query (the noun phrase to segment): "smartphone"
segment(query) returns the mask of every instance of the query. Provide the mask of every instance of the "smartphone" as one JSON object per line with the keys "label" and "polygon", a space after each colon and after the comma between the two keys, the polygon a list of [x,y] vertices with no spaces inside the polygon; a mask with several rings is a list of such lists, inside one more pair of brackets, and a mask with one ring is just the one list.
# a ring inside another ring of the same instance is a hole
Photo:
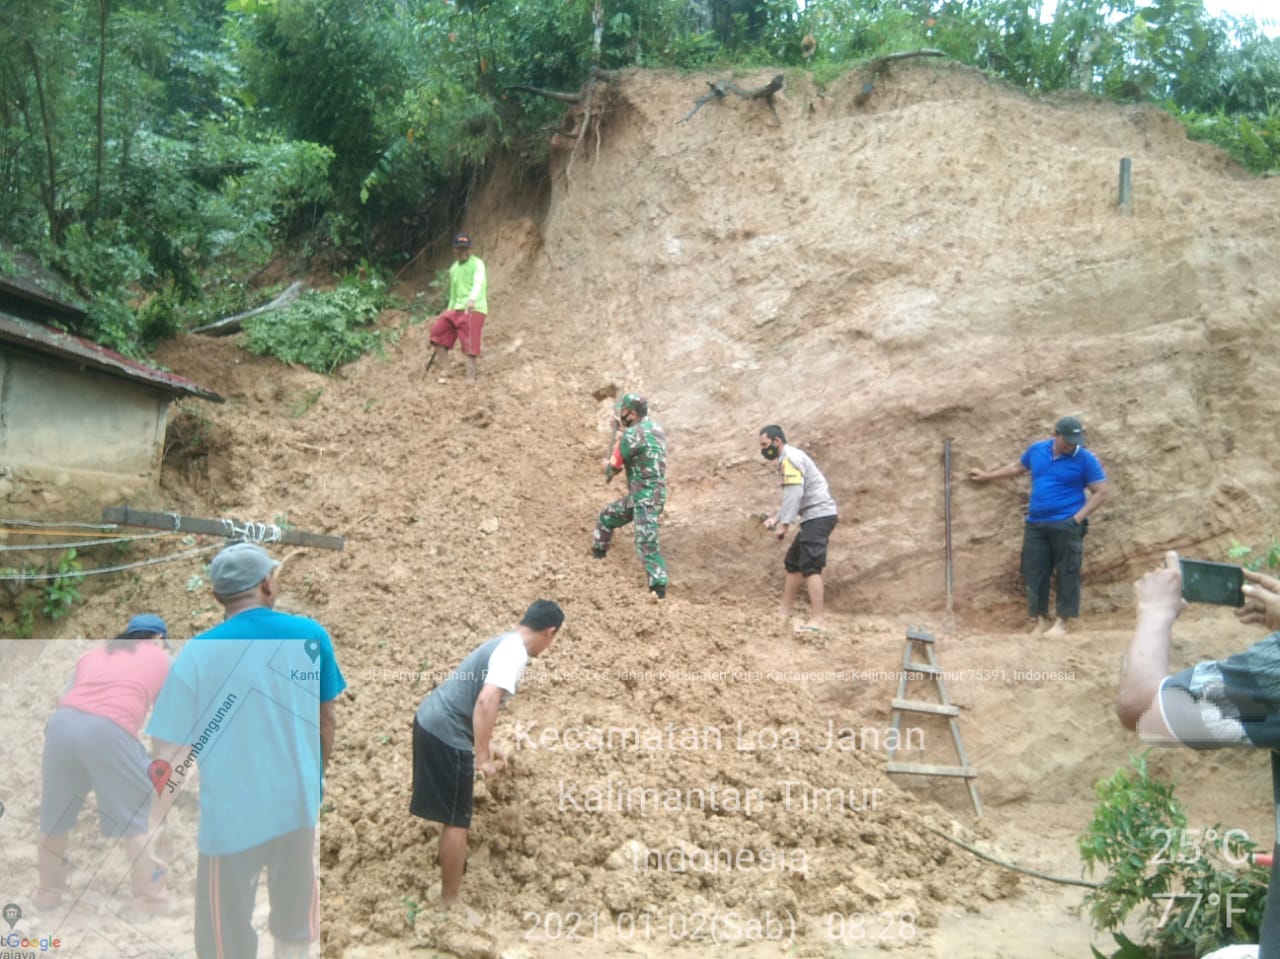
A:
{"label": "smartphone", "polygon": [[1182,595],[1187,602],[1206,603],[1239,607],[1245,605],[1242,591],[1244,580],[1242,568],[1236,565],[1192,559],[1181,559]]}

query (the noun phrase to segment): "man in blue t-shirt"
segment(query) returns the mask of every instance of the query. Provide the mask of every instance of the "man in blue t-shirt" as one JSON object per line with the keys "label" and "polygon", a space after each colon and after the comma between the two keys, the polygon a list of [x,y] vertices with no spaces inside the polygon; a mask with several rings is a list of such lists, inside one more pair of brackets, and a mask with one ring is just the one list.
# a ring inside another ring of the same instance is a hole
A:
{"label": "man in blue t-shirt", "polygon": [[[1058,420],[1052,437],[1032,444],[1016,462],[995,470],[971,469],[969,479],[982,482],[1031,474],[1031,490],[1024,532],[1021,567],[1027,590],[1029,616],[1035,620],[1034,633],[1054,637],[1066,635],[1065,620],[1079,616],[1082,550],[1090,516],[1106,497],[1108,490],[1106,475],[1098,458],[1083,446],[1084,428],[1079,418],[1068,416]],[[1048,616],[1050,581],[1055,572],[1057,581],[1056,621],[1045,633],[1043,627]]]}
{"label": "man in blue t-shirt", "polygon": [[219,552],[211,564],[212,588],[224,611],[224,622],[194,637],[175,659],[146,730],[154,741],[156,756],[168,764],[166,782],[157,782],[160,816],[200,766],[196,931],[196,955],[202,959],[255,959],[258,945],[251,919],[258,877],[266,866],[272,902],[269,924],[277,956],[305,957],[318,934],[318,891],[313,862],[314,833],[321,800],[323,771],[332,752],[336,728],[335,699],[346,687],[328,632],[311,618],[275,612],[277,563],[260,546],[238,542]]}

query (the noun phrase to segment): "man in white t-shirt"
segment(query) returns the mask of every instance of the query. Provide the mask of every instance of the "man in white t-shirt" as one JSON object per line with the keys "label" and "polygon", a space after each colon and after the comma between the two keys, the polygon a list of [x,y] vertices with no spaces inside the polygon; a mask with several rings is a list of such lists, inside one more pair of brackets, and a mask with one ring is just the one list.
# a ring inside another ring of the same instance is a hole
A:
{"label": "man in white t-shirt", "polygon": [[499,706],[515,692],[529,659],[547,651],[563,623],[564,613],[555,602],[540,599],[530,605],[516,629],[485,642],[466,657],[453,673],[423,700],[415,715],[413,742],[413,786],[410,814],[442,824],[438,855],[442,877],[441,905],[447,909],[458,903],[465,864],[476,770],[490,777],[505,767],[503,755],[490,744]]}

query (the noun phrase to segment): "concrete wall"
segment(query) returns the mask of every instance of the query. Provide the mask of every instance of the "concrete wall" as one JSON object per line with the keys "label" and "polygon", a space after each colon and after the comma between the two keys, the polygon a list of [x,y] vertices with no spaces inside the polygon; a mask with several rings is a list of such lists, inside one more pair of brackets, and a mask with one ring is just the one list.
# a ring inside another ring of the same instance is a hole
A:
{"label": "concrete wall", "polygon": [[155,488],[160,473],[169,397],[161,392],[92,370],[81,370],[54,359],[0,345],[0,472],[10,488],[1,490],[12,503],[24,483],[51,484],[61,491],[58,500],[79,492],[103,502],[117,501],[133,493]]}

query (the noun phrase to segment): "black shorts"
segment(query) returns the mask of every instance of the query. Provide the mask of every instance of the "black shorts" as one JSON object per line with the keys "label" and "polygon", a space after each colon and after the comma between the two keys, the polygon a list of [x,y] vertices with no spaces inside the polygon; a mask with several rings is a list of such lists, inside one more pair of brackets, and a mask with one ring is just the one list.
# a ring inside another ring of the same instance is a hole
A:
{"label": "black shorts", "polygon": [[792,542],[784,560],[785,569],[789,573],[800,573],[807,576],[821,573],[825,567],[827,559],[827,546],[830,534],[837,524],[838,517],[833,515],[802,522],[799,531]]}
{"label": "black shorts", "polygon": [[413,788],[410,807],[411,815],[452,826],[470,828],[474,787],[474,752],[456,749],[421,727],[415,718],[413,729]]}

